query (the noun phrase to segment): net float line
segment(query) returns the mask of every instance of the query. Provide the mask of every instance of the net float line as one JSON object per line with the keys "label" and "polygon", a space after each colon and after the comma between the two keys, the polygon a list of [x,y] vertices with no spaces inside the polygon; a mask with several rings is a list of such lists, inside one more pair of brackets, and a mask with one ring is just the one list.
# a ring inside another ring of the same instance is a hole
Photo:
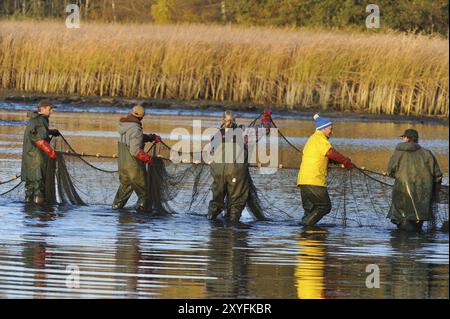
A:
{"label": "net float line", "polygon": [[16,174],[16,175],[11,178],[11,179],[4,181],[0,181],[0,185],[6,184],[16,180],[21,177],[21,174]]}

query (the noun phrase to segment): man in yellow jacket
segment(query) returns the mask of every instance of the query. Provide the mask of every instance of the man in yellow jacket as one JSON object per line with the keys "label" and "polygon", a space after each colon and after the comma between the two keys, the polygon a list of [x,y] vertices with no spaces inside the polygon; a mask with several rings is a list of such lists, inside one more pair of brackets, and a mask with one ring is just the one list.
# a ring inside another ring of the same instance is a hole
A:
{"label": "man in yellow jacket", "polygon": [[353,165],[350,159],[337,152],[332,146],[329,140],[333,132],[333,123],[327,119],[316,114],[314,117],[316,128],[315,133],[310,136],[304,148],[301,164],[298,176],[297,184],[300,188],[304,214],[300,225],[309,226],[315,225],[327,214],[331,211],[331,201],[327,190],[326,183],[328,163],[331,160],[338,163],[343,164],[346,169],[351,169]]}

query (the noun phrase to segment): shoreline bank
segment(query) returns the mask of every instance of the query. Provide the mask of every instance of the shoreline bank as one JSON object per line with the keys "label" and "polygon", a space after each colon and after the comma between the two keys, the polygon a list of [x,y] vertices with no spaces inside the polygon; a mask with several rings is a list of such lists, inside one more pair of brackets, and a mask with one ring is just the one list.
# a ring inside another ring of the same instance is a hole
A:
{"label": "shoreline bank", "polygon": [[387,122],[402,123],[409,122],[413,123],[449,125],[449,119],[444,116],[424,116],[402,115],[377,114],[353,112],[346,112],[328,109],[323,111],[319,106],[310,108],[303,110],[292,110],[270,105],[266,105],[250,103],[237,103],[225,102],[221,103],[217,102],[200,100],[188,101],[172,99],[145,99],[117,97],[85,96],[71,96],[52,94],[45,94],[29,92],[20,92],[9,90],[0,90],[0,102],[7,103],[33,103],[37,104],[41,100],[48,99],[58,104],[70,105],[74,107],[87,104],[97,107],[106,107],[129,108],[139,103],[146,108],[176,110],[221,112],[225,110],[231,110],[237,112],[259,113],[267,106],[279,117],[287,119],[291,118],[300,119],[310,119],[315,113],[319,113],[331,118],[344,118],[349,121],[360,121]]}

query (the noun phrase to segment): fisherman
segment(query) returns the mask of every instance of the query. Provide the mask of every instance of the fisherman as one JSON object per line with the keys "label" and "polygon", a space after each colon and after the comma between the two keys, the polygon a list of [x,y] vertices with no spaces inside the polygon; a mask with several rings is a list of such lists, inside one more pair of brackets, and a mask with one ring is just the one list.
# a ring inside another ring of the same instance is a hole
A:
{"label": "fisherman", "polygon": [[351,169],[353,165],[350,159],[342,155],[334,149],[329,140],[333,132],[333,122],[316,114],[314,117],[316,129],[315,133],[309,137],[303,151],[302,159],[297,181],[297,185],[300,187],[302,202],[304,210],[304,215],[301,222],[302,226],[313,226],[331,211],[332,206],[326,185],[327,171],[329,160],[342,164],[347,169]]}
{"label": "fisherman", "polygon": [[37,111],[28,112],[27,116],[29,119],[24,132],[22,160],[21,173],[21,180],[25,182],[25,202],[29,203],[33,202],[37,204],[42,204],[45,200],[45,182],[47,166],[47,161],[51,160],[55,161],[57,158],[57,154],[50,144],[51,137],[59,136],[60,132],[56,129],[52,130],[49,129],[49,119],[55,107],[50,101],[44,100],[39,103]]}
{"label": "fisherman", "polygon": [[138,199],[136,205],[136,211],[147,211],[149,208],[149,197],[146,179],[146,164],[152,165],[152,157],[144,151],[144,144],[148,142],[153,142],[157,143],[161,142],[160,136],[155,134],[143,134],[142,120],[145,115],[145,109],[139,105],[135,105],[128,116],[120,119],[119,128],[120,138],[118,144],[118,161],[120,185],[115,197],[112,208],[117,209],[123,208],[134,191],[137,195]]}
{"label": "fisherman", "polygon": [[442,178],[442,173],[436,159],[430,150],[423,148],[418,144],[419,140],[419,135],[417,131],[413,129],[407,129],[401,136],[402,142],[397,145],[388,165],[388,175],[396,179],[395,180],[392,196],[392,202],[388,216],[392,223],[396,224],[399,229],[411,232],[416,232],[421,230],[424,221],[428,221],[432,219],[432,207],[433,195],[438,194]]}
{"label": "fisherman", "polygon": [[[222,124],[217,134],[212,138],[211,145],[213,146],[214,160],[210,165],[213,177],[213,183],[212,187],[213,197],[209,204],[208,215],[208,219],[213,220],[226,208],[227,212],[226,218],[232,223],[239,222],[242,212],[246,205],[249,195],[248,163],[243,131],[236,123],[234,114],[230,111],[225,111],[222,120]],[[232,147],[232,154],[226,153],[227,149],[227,144]]]}

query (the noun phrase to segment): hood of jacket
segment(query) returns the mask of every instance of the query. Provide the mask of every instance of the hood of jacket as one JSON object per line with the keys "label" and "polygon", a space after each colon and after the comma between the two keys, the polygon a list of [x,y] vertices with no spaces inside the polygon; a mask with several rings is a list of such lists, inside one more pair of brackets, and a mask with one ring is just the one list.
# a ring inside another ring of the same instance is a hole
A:
{"label": "hood of jacket", "polygon": [[42,114],[40,114],[36,111],[29,111],[27,114],[27,116],[31,122],[39,122],[46,123],[47,127],[49,123],[49,117]]}
{"label": "hood of jacket", "polygon": [[119,122],[118,128],[118,132],[121,134],[126,134],[129,130],[139,128],[141,128],[141,126],[139,123],[133,122]]}
{"label": "hood of jacket", "polygon": [[28,112],[27,113],[27,117],[31,119],[35,119],[39,117],[42,117],[46,119],[49,118],[45,116],[40,114],[36,111],[30,111]]}
{"label": "hood of jacket", "polygon": [[142,126],[142,122],[140,121],[143,119],[140,119],[130,114],[125,117],[121,118],[120,121],[122,123],[136,123]]}
{"label": "hood of jacket", "polygon": [[413,152],[417,151],[417,150],[421,149],[421,146],[419,144],[412,142],[402,142],[404,143],[400,143],[396,146],[396,150],[400,151]]}
{"label": "hood of jacket", "polygon": [[129,116],[120,119],[119,126],[119,132],[120,134],[124,134],[131,129],[134,128],[139,127],[137,128],[142,128],[142,124],[140,120],[132,115],[127,115]]}

